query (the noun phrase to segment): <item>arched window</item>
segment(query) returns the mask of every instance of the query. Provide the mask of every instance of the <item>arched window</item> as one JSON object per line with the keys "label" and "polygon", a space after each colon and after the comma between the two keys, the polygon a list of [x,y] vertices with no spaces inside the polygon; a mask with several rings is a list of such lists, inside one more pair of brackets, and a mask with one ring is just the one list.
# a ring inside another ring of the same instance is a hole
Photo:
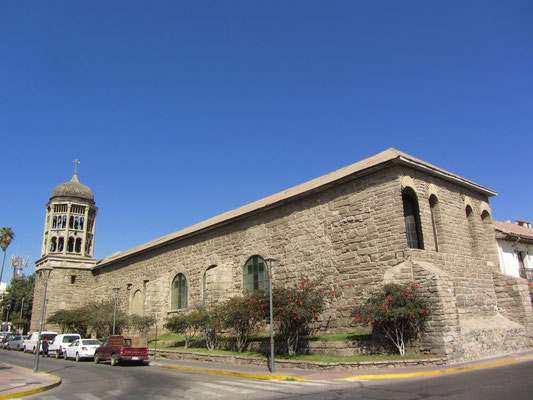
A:
{"label": "arched window", "polygon": [[419,214],[418,201],[415,193],[411,188],[407,188],[403,191],[402,195],[406,233],[407,237],[408,247],[411,248],[423,249],[423,244],[422,233]]}
{"label": "arched window", "polygon": [[243,276],[243,293],[252,292],[255,290],[261,290],[266,291],[268,288],[268,276],[262,256],[254,255],[248,259],[244,267]]}
{"label": "arched window", "polygon": [[172,283],[171,294],[171,309],[174,310],[183,309],[187,308],[187,283],[186,279],[184,275],[180,273],[180,274],[176,275]]}
{"label": "arched window", "polygon": [[492,221],[491,220],[489,212],[487,210],[483,210],[482,214],[481,215],[481,219],[483,223],[488,224]]}
{"label": "arched window", "polygon": [[80,253],[81,251],[82,244],[82,240],[81,238],[77,238],[75,242],[75,251],[76,253]]}
{"label": "arched window", "polygon": [[208,302],[213,300],[212,288],[215,282],[215,276],[213,273],[217,265],[211,265],[205,271],[203,276],[202,295],[203,305],[205,306]]}
{"label": "arched window", "polygon": [[483,246],[483,239],[480,231],[482,228],[482,226],[478,226],[477,217],[476,219],[472,208],[470,205],[467,205],[465,209],[465,214],[467,219],[470,237],[472,257],[482,257],[484,252],[482,248]]}
{"label": "arched window", "polygon": [[141,291],[142,290],[136,290],[133,296],[131,304],[131,314],[144,315],[144,297]]}
{"label": "arched window", "polygon": [[55,252],[57,247],[57,239],[56,237],[52,237],[51,239],[50,246],[50,252]]}
{"label": "arched window", "polygon": [[62,252],[64,247],[64,238],[62,237],[60,237],[58,243],[57,250],[58,252]]}
{"label": "arched window", "polygon": [[429,199],[429,203],[430,207],[431,217],[433,232],[435,247],[435,251],[439,251],[439,236],[441,233],[441,229],[440,206],[437,198],[435,195],[431,195]]}
{"label": "arched window", "polygon": [[74,239],[73,237],[69,237],[67,243],[67,252],[73,252],[74,250]]}

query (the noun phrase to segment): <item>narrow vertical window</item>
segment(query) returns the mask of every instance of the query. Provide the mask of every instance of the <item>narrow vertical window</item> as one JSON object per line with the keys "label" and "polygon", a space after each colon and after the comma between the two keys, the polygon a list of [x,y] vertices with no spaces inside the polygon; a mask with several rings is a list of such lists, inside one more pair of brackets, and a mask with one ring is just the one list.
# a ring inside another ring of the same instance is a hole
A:
{"label": "narrow vertical window", "polygon": [[206,270],[203,276],[202,299],[204,307],[208,302],[213,301],[213,292],[212,294],[213,285],[215,281],[213,273],[213,269],[215,269],[217,265],[210,265]]}
{"label": "narrow vertical window", "polygon": [[404,217],[408,247],[411,248],[423,249],[423,244],[421,227],[418,207],[418,203],[416,199],[416,195],[412,189],[407,188],[402,195],[404,213]]}
{"label": "narrow vertical window", "polygon": [[434,239],[434,245],[435,251],[439,251],[439,246],[440,216],[440,212],[438,199],[435,195],[431,195],[429,199],[432,226]]}
{"label": "narrow vertical window", "polygon": [[73,237],[69,237],[67,243],[67,252],[73,252],[74,250],[74,239]]}
{"label": "narrow vertical window", "polygon": [[182,274],[177,274],[172,283],[171,294],[171,309],[175,310],[187,308],[187,282],[185,276]]}
{"label": "narrow vertical window", "polygon": [[55,252],[57,248],[57,239],[56,237],[52,237],[50,244],[50,252]]}
{"label": "narrow vertical window", "polygon": [[474,215],[472,207],[468,204],[465,209],[465,214],[467,219],[470,238],[470,245],[472,256],[476,256],[478,247],[475,222],[474,219]]}
{"label": "narrow vertical window", "polygon": [[266,272],[263,258],[257,255],[256,255],[249,258],[244,267],[243,276],[243,293],[252,292],[255,290],[261,290],[265,291],[268,287],[268,276]]}

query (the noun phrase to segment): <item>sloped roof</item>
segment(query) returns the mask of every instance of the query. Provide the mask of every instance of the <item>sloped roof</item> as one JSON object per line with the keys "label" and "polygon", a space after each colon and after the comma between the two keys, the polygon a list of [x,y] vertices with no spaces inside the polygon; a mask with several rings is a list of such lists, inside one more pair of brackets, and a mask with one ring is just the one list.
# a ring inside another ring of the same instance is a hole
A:
{"label": "sloped roof", "polygon": [[509,222],[505,222],[493,221],[493,224],[496,231],[501,233],[505,235],[503,238],[506,236],[510,239],[518,239],[520,238],[529,240],[533,240],[533,229],[525,227],[515,224]]}
{"label": "sloped roof", "polygon": [[252,214],[266,210],[308,194],[320,191],[344,181],[351,179],[356,175],[368,173],[393,163],[404,165],[420,170],[426,173],[482,193],[488,197],[496,195],[496,192],[404,153],[393,148],[390,148],[373,156],[312,180],[301,184],[219,215],[181,230],[159,238],[126,251],[115,253],[105,258],[98,263],[95,268],[99,268],[148,250],[153,249],[177,240],[223,225]]}

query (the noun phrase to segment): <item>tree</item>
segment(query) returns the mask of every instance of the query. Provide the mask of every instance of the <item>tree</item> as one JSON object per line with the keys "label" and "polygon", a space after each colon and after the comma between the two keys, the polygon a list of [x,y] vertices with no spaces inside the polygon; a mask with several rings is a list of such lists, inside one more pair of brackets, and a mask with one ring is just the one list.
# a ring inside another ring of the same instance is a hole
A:
{"label": "tree", "polygon": [[[2,320],[5,320],[7,309],[5,306],[10,305],[10,314],[14,319],[16,318],[28,321],[31,321],[31,317],[33,301],[33,292],[34,288],[35,274],[29,276],[13,277],[11,283],[6,292],[1,304],[3,309]],[[22,319],[20,312],[22,308]]]}
{"label": "tree", "polygon": [[152,316],[144,316],[136,314],[132,314],[128,316],[128,320],[127,324],[130,329],[135,333],[137,333],[142,336],[147,336],[148,332],[152,326],[156,324],[156,318]]}
{"label": "tree", "polygon": [[14,239],[15,235],[11,227],[2,227],[0,230],[0,247],[1,247],[3,251],[3,255],[2,264],[0,272],[0,283],[2,280],[5,260],[6,254],[6,250],[12,241]]}
{"label": "tree", "polygon": [[[113,331],[114,300],[103,300],[98,303],[91,303],[83,308],[90,317],[88,321],[89,328],[99,337],[106,337],[111,335]],[[117,307],[115,319],[115,333],[120,334],[122,330],[127,324],[127,315]]]}
{"label": "tree", "polygon": [[47,319],[47,323],[60,326],[62,333],[79,333],[83,337],[88,337],[89,324],[91,317],[85,307],[78,307],[80,308],[68,310],[59,310],[55,312]]}
{"label": "tree", "polygon": [[395,284],[388,284],[378,291],[371,295],[369,299],[354,311],[356,324],[371,325],[374,334],[382,336],[394,344],[401,355],[405,355],[405,351],[406,343],[415,338],[422,332],[426,318],[429,314],[429,309],[428,302],[416,290],[420,287],[414,283],[406,287]]}
{"label": "tree", "polygon": [[197,333],[200,329],[201,323],[199,315],[200,310],[196,310],[186,314],[180,313],[171,317],[166,320],[164,327],[170,331],[177,334],[183,335],[185,338],[185,348],[188,348],[192,339]]}
{"label": "tree", "polygon": [[300,338],[311,333],[313,323],[324,309],[328,299],[333,302],[337,295],[334,289],[327,289],[320,284],[311,281],[307,278],[302,277],[300,281],[292,285],[279,286],[273,289],[273,305],[275,326],[280,337],[286,341],[289,355],[294,354],[297,350]]}

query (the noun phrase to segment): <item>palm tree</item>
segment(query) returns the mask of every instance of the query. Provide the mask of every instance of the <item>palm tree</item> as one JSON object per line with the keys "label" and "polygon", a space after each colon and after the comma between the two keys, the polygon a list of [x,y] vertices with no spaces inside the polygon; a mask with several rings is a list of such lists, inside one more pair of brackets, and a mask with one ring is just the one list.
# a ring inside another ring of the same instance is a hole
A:
{"label": "palm tree", "polygon": [[0,247],[2,248],[3,252],[3,256],[2,265],[0,273],[0,283],[2,280],[2,278],[5,260],[6,252],[7,247],[9,246],[13,239],[14,239],[15,235],[11,227],[2,227],[0,230]]}

